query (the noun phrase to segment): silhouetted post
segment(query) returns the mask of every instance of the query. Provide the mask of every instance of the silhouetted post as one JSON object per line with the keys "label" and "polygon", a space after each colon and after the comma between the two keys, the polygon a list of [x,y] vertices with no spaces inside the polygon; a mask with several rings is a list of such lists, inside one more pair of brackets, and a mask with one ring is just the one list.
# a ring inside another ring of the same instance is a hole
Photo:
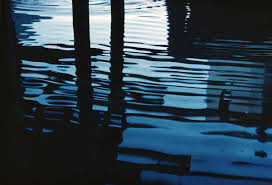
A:
{"label": "silhouetted post", "polygon": [[90,48],[89,22],[89,0],[73,0],[73,16],[74,38],[74,42],[76,58],[76,70],[78,90],[78,107],[80,111],[80,117],[81,127],[88,127],[92,123],[88,123],[90,117],[90,113],[92,109],[92,100],[91,77],[91,73]]}
{"label": "silhouetted post", "polygon": [[[111,63],[109,79],[110,81],[110,93],[108,97],[108,103],[107,124],[112,123],[121,124],[121,128],[111,127],[105,127],[105,132],[102,156],[104,163],[104,168],[110,167],[110,168],[114,167],[114,163],[116,159],[118,146],[122,141],[122,137],[123,129],[127,126],[125,125],[124,106],[124,93],[122,89],[123,83],[123,61],[124,63],[123,54],[123,50],[124,44],[123,40],[124,36],[124,0],[111,0],[111,58],[110,63]],[[109,179],[113,180],[115,177],[112,176],[112,172],[108,173],[106,171],[105,176]]]}
{"label": "silhouetted post", "polygon": [[[119,144],[123,141],[123,131],[126,127],[125,107],[123,85],[123,65],[124,61],[123,56],[124,40],[124,0],[111,0],[111,56],[110,63],[111,63],[109,79],[110,81],[110,93],[108,97],[108,107],[107,124],[111,123],[116,124],[121,126],[121,128],[115,127],[106,127],[105,130],[103,158],[105,169],[108,167],[112,170],[109,171],[105,170],[105,175],[110,182],[115,184],[116,179],[118,184],[119,183],[125,180],[128,176],[120,177],[124,174],[120,173],[119,165],[117,171],[115,171],[117,154]],[[127,184],[132,184],[128,182]]]}
{"label": "silhouetted post", "polygon": [[3,158],[2,168],[5,169],[0,175],[0,184],[12,184],[18,179],[16,174],[23,174],[23,170],[19,171],[18,169],[23,167],[19,165],[20,161],[21,152],[18,156],[19,151],[17,146],[21,138],[19,138],[23,132],[23,127],[21,123],[18,118],[22,116],[18,109],[18,102],[19,96],[18,92],[19,88],[18,77],[18,67],[19,69],[18,61],[16,55],[16,34],[12,20],[11,13],[8,0],[1,0],[0,3],[0,63],[1,86],[4,88],[1,88],[1,100],[0,100],[2,109],[1,113],[1,131],[2,139],[4,146],[2,146],[2,151],[4,151],[7,157]]}
{"label": "silhouetted post", "polygon": [[123,83],[123,64],[124,60],[123,58],[123,54],[124,40],[123,42],[124,34],[124,0],[111,0],[111,61],[110,59],[111,65],[110,70],[111,72],[109,77],[110,81],[110,90],[108,110],[109,113],[108,118],[110,122],[113,115],[117,121],[121,121],[122,127],[127,126],[125,125],[124,106],[124,93],[122,89]]}
{"label": "silhouetted post", "polygon": [[75,41],[74,39],[75,48],[77,52],[77,54],[83,54],[84,51],[88,51],[90,46],[89,26],[89,0],[74,0],[72,1],[73,5],[73,17],[74,37]]}
{"label": "silhouetted post", "polygon": [[88,182],[91,175],[91,181],[94,181],[95,175],[93,175],[94,170],[97,166],[96,161],[96,148],[97,144],[96,135],[96,123],[95,118],[93,114],[92,107],[92,100],[91,77],[91,70],[90,51],[89,10],[89,0],[73,0],[73,16],[74,38],[74,42],[76,58],[76,69],[78,92],[77,94],[78,98],[79,117],[80,125],[80,138],[74,138],[79,140],[78,145],[80,145],[79,158],[81,164],[82,172],[80,179],[81,183]]}
{"label": "silhouetted post", "polygon": [[90,116],[89,114],[92,108],[91,95],[92,95],[91,86],[91,70],[90,53],[89,55],[90,47],[89,24],[89,0],[73,0],[73,16],[74,38],[74,42],[76,58],[76,70],[78,90],[78,107],[80,111],[80,117],[81,127],[88,127],[87,122]]}
{"label": "silhouetted post", "polygon": [[73,16],[74,38],[74,42],[76,57],[76,74],[78,78],[77,82],[78,86],[78,105],[82,115],[90,111],[91,106],[90,102],[91,88],[90,89],[91,81],[90,58],[89,49],[90,51],[90,46],[89,23],[89,0],[73,0]]}

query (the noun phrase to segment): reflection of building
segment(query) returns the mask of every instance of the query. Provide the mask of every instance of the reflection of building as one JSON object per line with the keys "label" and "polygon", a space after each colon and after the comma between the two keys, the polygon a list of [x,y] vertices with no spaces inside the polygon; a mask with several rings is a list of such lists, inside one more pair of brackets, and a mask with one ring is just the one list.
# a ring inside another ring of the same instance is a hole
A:
{"label": "reflection of building", "polygon": [[[207,172],[209,167],[215,174],[228,174],[249,177],[257,176],[263,179],[266,170],[256,174],[257,168],[248,166],[244,168],[242,165],[234,165],[236,159],[236,154],[234,144],[235,139],[231,138],[230,147],[228,150],[226,139],[233,137],[245,138],[248,143],[250,139],[262,141],[270,141],[271,135],[264,133],[265,127],[271,127],[267,113],[271,108],[271,90],[268,88],[271,84],[271,67],[270,72],[267,63],[271,63],[271,50],[267,43],[263,42],[272,31],[272,26],[270,26],[270,22],[272,15],[269,6],[260,3],[258,9],[251,3],[241,6],[233,1],[212,1],[214,0],[202,1],[192,0],[189,4],[184,1],[166,0],[169,23],[169,45],[168,50],[169,54],[173,56],[177,62],[183,63],[191,67],[191,73],[181,70],[181,75],[190,73],[190,77],[195,79],[195,87],[199,84],[206,84],[201,88],[191,90],[192,96],[200,94],[201,89],[206,99],[206,107],[201,110],[190,110],[200,115],[205,112],[206,121],[217,120],[229,121],[222,119],[219,111],[218,111],[220,95],[224,89],[232,91],[230,96],[231,102],[227,113],[230,118],[237,118],[228,120],[234,123],[244,125],[245,127],[252,126],[252,125],[262,129],[257,129],[257,133],[249,134],[247,129],[242,127],[246,132],[236,132],[231,129],[238,126],[224,123],[219,123],[220,127],[214,126],[212,122],[208,122],[209,126],[213,132],[207,133],[216,137],[212,139],[208,137],[201,139],[201,135],[196,139],[202,143],[206,139],[218,148],[222,145],[222,152],[208,153],[212,157],[200,156],[206,162],[201,163],[195,162],[199,158],[191,152],[191,156],[190,171],[203,171]],[[263,151],[257,152],[248,155],[250,155],[266,157],[268,148]],[[197,73],[206,72],[208,77],[197,78]],[[241,157],[238,153],[240,161],[247,161],[247,158]],[[270,97],[270,102],[264,103],[264,98]],[[239,150],[244,149],[244,145],[240,145]],[[191,20],[186,20],[188,13]],[[193,129],[189,131],[190,135],[194,130]],[[204,144],[206,149],[209,144]],[[269,173],[265,175],[269,179]],[[190,6],[189,10],[186,6]],[[222,138],[221,143],[219,138]]]}
{"label": "reflection of building", "polygon": [[271,2],[267,1],[262,1],[257,4],[253,1],[249,2],[245,2],[241,0],[236,1],[228,0],[220,0],[222,1],[210,0],[205,1],[192,0],[192,7],[193,11],[192,16],[192,31],[195,33],[202,33],[201,37],[205,33],[212,37],[216,35],[229,36],[230,39],[238,38],[244,40],[247,38],[253,40],[255,39],[260,40],[260,38],[264,38],[265,34],[270,33],[271,31],[270,21],[272,17],[270,9]]}
{"label": "reflection of building", "polygon": [[[263,42],[265,38],[272,30],[272,28],[269,23],[272,16],[267,4],[258,3],[258,10],[256,10],[255,4],[250,3],[244,4],[226,2],[222,1],[219,3],[213,2],[206,4],[202,3],[201,6],[197,3],[193,5],[194,8],[192,16],[193,26],[193,33],[201,29],[200,37],[205,34],[208,39],[204,45],[200,48],[200,58],[206,58],[208,62],[212,63],[208,80],[212,82],[221,82],[220,87],[217,84],[208,86],[208,94],[219,95],[222,89],[227,89],[231,90],[231,98],[230,111],[235,113],[262,114],[263,112],[262,103],[264,94],[263,93],[264,89],[265,63],[271,60],[266,56],[267,49]],[[216,109],[218,104],[216,100],[211,98],[208,104],[208,108]]]}
{"label": "reflection of building", "polygon": [[[207,109],[217,110],[219,103],[219,96],[223,89],[231,90],[231,101],[228,112],[232,112],[238,120],[244,113],[261,115],[264,112],[263,107],[263,97],[267,95],[264,83],[267,83],[264,76],[267,76],[265,66],[271,60],[266,46],[263,42],[272,30],[270,23],[272,16],[268,7],[269,3],[265,4],[259,3],[257,11],[254,4],[250,3],[246,4],[240,2],[218,1],[209,0],[204,2],[198,1],[182,1],[166,0],[169,22],[169,54],[173,56],[179,61],[193,65],[201,64],[208,67],[199,71],[207,70],[208,79],[203,79],[206,83]],[[215,119],[211,117],[205,119]]]}

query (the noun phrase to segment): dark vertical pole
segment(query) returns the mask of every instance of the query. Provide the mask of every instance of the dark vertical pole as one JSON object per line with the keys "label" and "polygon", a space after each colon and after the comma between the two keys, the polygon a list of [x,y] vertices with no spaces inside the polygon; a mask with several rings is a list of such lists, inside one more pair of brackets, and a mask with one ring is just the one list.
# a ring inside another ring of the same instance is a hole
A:
{"label": "dark vertical pole", "polygon": [[1,86],[5,88],[1,88],[1,105],[2,109],[1,113],[1,132],[3,144],[1,149],[5,152],[6,156],[2,161],[3,171],[0,176],[0,184],[9,184],[24,183],[20,177],[24,177],[25,181],[31,178],[26,172],[25,165],[28,161],[31,167],[31,161],[26,158],[23,158],[25,148],[21,146],[25,141],[24,130],[24,126],[21,121],[23,116],[20,103],[24,91],[21,85],[20,72],[20,64],[21,62],[18,57],[16,50],[17,41],[14,23],[11,17],[12,13],[9,0],[1,0],[0,4],[0,71]]}
{"label": "dark vertical pole", "polygon": [[96,135],[96,124],[92,109],[92,99],[91,76],[90,44],[89,17],[89,0],[73,0],[73,16],[74,38],[74,42],[76,58],[76,70],[78,91],[77,94],[78,108],[80,112],[79,117],[80,126],[79,133],[76,137],[78,141],[78,152],[79,154],[78,159],[80,164],[79,168],[81,169],[80,180],[79,184],[90,183],[90,180],[94,182],[95,175],[93,175],[94,169],[96,169],[96,148],[97,144]]}
{"label": "dark vertical pole", "polygon": [[124,0],[111,0],[111,58],[110,63],[111,61],[111,66],[110,70],[111,72],[109,77],[110,79],[110,89],[111,91],[109,97],[109,102],[108,109],[109,115],[108,119],[111,120],[112,115],[119,121],[120,120],[123,128],[125,123],[124,110],[124,93],[122,89],[123,83],[123,54],[124,40],[123,42],[124,34]]}
{"label": "dark vertical pole", "polygon": [[[92,93],[90,88],[91,82],[90,56],[89,52],[90,48],[89,23],[89,0],[73,0],[73,16],[74,38],[74,42],[76,57],[76,74],[78,78],[77,80],[78,90],[78,106],[80,110],[81,115],[86,115],[90,111],[91,107],[91,103],[90,98]],[[86,125],[81,125],[84,126]]]}
{"label": "dark vertical pole", "polygon": [[72,1],[73,5],[73,16],[74,36],[74,40],[76,51],[78,51],[79,52],[82,48],[84,52],[84,50],[88,50],[90,45],[89,26],[89,0],[74,0]]}
{"label": "dark vertical pole", "polygon": [[[109,79],[110,81],[109,87],[110,89],[110,93],[108,97],[108,106],[107,123],[113,123],[121,126],[121,128],[113,127],[105,127],[105,132],[103,148],[105,150],[102,152],[104,160],[104,168],[107,169],[107,167],[114,170],[114,163],[116,159],[118,151],[118,146],[122,141],[123,130],[126,126],[125,125],[125,115],[124,97],[124,93],[122,89],[123,83],[123,66],[124,58],[123,60],[124,36],[124,0],[111,0],[111,51],[110,55],[111,55],[110,63],[111,63]],[[109,181],[118,182],[123,180],[122,177],[114,175],[114,171],[109,172],[108,174],[106,170],[106,176]],[[118,174],[120,174],[120,169],[118,169]]]}

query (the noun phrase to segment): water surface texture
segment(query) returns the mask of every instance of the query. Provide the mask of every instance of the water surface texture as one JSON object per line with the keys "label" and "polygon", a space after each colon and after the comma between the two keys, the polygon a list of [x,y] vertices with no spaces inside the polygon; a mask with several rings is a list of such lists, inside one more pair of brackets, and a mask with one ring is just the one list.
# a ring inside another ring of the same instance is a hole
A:
{"label": "water surface texture", "polygon": [[[111,4],[109,0],[89,0],[90,13],[91,67],[91,87],[92,95],[89,104],[99,125],[113,128],[109,132],[113,138],[114,162],[117,166],[124,166],[136,174],[135,179],[143,184],[222,184],[254,184],[259,185],[272,183],[272,118],[271,114],[272,100],[272,29],[271,22],[272,14],[266,3],[252,4],[245,5],[239,2],[215,1],[135,0],[125,0],[125,11],[124,32],[111,24]],[[21,75],[23,91],[22,104],[24,113],[23,124],[25,134],[51,137],[68,129],[72,131],[81,125],[77,98],[78,94],[77,72],[73,53],[74,45],[72,8],[72,0],[12,0],[13,19],[15,24],[21,55]],[[70,137],[66,142],[72,142]]]}

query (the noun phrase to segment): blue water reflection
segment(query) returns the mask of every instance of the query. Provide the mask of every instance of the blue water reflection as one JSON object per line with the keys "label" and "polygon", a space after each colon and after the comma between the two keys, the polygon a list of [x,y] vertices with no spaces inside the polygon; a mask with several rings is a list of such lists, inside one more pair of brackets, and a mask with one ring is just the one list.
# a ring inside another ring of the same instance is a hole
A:
{"label": "blue water reflection", "polygon": [[[270,88],[272,76],[272,26],[263,27],[272,15],[265,9],[261,9],[268,14],[265,18],[260,14],[261,21],[257,23],[258,28],[253,30],[251,24],[243,21],[244,17],[250,15],[251,6],[245,7],[244,14],[236,21],[232,18],[240,14],[236,7],[215,3],[211,5],[198,2],[189,2],[170,0],[125,0],[125,15],[124,32],[111,25],[111,12],[110,1],[96,1],[90,0],[90,31],[91,47],[98,52],[91,55],[91,66],[92,108],[99,123],[123,128],[118,139],[116,159],[121,164],[141,166],[142,171],[139,177],[142,183],[157,182],[160,178],[166,184],[180,182],[190,184],[197,182],[203,184],[213,182],[223,184],[235,183],[260,184],[271,184],[272,149],[271,116],[272,93]],[[75,57],[68,52],[73,51],[74,38],[71,0],[40,1],[36,0],[12,0],[13,17],[19,42],[22,46],[27,47],[40,46],[53,50],[45,50],[39,54],[49,56],[43,57],[33,54],[32,58],[22,57],[21,78],[25,90],[23,98],[24,122],[27,132],[38,132],[49,134],[60,132],[56,127],[67,128],[80,126],[77,96],[78,87],[75,63]],[[234,15],[222,16],[224,7]],[[56,55],[65,51],[68,55],[57,57]],[[113,39],[119,37],[119,42]]]}

